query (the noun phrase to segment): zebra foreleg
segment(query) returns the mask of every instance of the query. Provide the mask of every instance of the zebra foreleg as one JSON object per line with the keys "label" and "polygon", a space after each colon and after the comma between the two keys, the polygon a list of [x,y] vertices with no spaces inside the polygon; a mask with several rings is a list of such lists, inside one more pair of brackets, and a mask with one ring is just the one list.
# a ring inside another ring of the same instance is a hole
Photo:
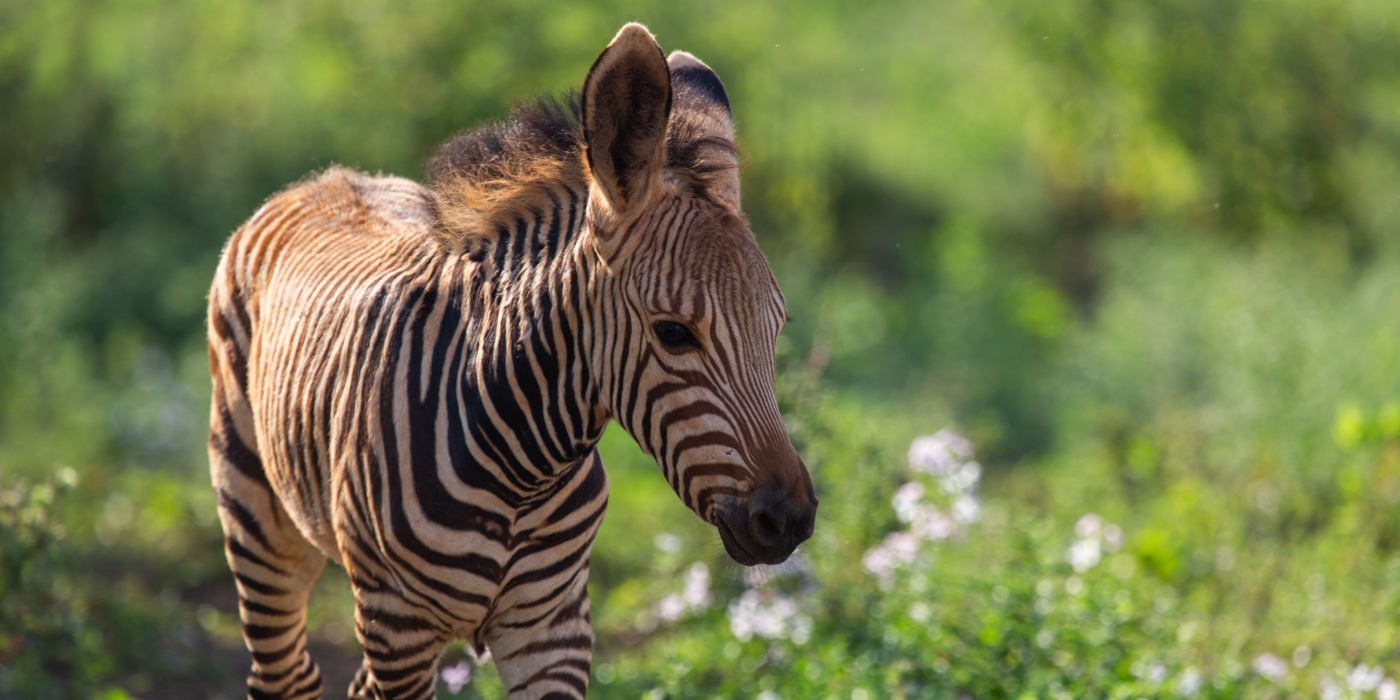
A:
{"label": "zebra foreleg", "polygon": [[349,697],[353,699],[394,700],[414,700],[435,698],[437,661],[451,636],[447,628],[427,610],[408,601],[392,586],[372,582],[360,571],[352,571],[352,581],[355,585],[356,607],[356,632],[365,653],[364,661],[349,689]]}
{"label": "zebra foreleg", "polygon": [[576,574],[570,585],[551,610],[548,606],[524,606],[515,608],[490,631],[487,642],[510,700],[581,700],[586,694],[591,666],[592,636],[587,589],[588,567],[584,566]]}

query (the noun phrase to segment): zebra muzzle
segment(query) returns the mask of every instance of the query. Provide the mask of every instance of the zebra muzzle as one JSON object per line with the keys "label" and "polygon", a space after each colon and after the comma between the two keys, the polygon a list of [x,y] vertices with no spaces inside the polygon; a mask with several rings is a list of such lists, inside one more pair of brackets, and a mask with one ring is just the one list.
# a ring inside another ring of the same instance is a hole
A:
{"label": "zebra muzzle", "polygon": [[801,503],[776,485],[764,485],[756,489],[745,502],[737,500],[729,502],[719,510],[716,525],[727,552],[736,562],[748,566],[759,564],[777,564],[785,561],[800,544],[811,536],[814,526],[817,503],[815,498],[809,496]]}

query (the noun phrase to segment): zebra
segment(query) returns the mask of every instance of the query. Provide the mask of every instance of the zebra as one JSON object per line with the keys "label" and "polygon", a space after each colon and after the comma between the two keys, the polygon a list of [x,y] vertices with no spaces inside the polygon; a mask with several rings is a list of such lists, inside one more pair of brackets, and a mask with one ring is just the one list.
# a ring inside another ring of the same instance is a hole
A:
{"label": "zebra", "polygon": [[430,185],[332,167],[272,197],[229,238],[209,295],[208,335],[212,383],[210,467],[245,639],[252,655],[249,698],[320,698],[321,674],[307,652],[306,602],[328,559],[345,568],[355,597],[355,631],[365,656],[348,694],[357,698],[433,698],[439,655],[453,638],[491,652],[510,698],[582,698],[588,686],[592,636],[586,587],[591,547],[607,503],[608,483],[596,446],[607,423],[615,419],[656,462],[684,504],[715,528],[729,556],[742,565],[781,563],[812,534],[818,501],[810,475],[787,435],[774,394],[775,343],[787,319],[783,296],[740,210],[737,151],[727,92],[712,69],[685,51],[665,56],[649,30],[636,23],[625,25],[592,64],[580,92],[516,107],[507,121],[478,128],[444,144],[429,163]]}

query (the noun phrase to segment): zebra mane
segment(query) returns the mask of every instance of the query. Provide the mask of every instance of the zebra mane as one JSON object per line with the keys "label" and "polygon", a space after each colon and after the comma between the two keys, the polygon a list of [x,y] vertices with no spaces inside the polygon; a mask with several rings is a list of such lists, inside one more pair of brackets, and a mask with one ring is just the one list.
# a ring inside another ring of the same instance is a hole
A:
{"label": "zebra mane", "polygon": [[[579,93],[575,89],[558,96],[542,96],[515,106],[506,120],[486,124],[454,137],[438,148],[428,165],[431,188],[436,195],[440,238],[453,249],[494,236],[500,225],[531,209],[538,209],[547,198],[570,190],[582,194],[587,186]],[[666,168],[691,175],[702,197],[709,177],[737,166],[739,149],[726,135],[716,134],[713,121],[719,108],[728,119],[728,104],[718,105],[701,87],[676,81],[666,143]]]}

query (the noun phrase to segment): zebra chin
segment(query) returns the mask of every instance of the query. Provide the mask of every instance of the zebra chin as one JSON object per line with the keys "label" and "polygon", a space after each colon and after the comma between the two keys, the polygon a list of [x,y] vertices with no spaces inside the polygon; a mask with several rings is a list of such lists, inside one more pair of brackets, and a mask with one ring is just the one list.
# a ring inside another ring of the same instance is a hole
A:
{"label": "zebra chin", "polygon": [[809,490],[804,504],[774,486],[761,486],[753,492],[747,500],[731,499],[718,506],[715,513],[715,524],[727,553],[736,562],[745,566],[752,566],[760,564],[772,565],[784,562],[800,544],[810,538],[814,529],[817,501]]}

